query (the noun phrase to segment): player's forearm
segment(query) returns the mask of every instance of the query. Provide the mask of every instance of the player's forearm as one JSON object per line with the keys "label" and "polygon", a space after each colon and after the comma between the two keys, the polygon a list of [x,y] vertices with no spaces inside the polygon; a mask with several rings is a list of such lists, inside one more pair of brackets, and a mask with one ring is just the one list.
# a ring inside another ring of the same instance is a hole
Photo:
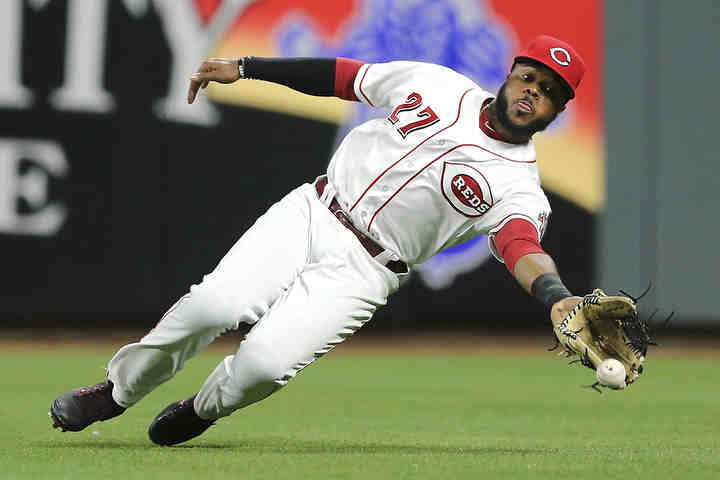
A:
{"label": "player's forearm", "polygon": [[577,300],[564,285],[558,274],[556,266],[553,260],[542,248],[539,242],[539,236],[535,226],[529,221],[515,217],[507,223],[495,234],[494,241],[498,253],[503,259],[508,269],[525,291],[543,304],[548,310],[557,309],[564,311],[572,307]]}
{"label": "player's forearm", "polygon": [[557,269],[554,262],[550,256],[544,253],[533,253],[521,256],[516,263],[512,272],[511,272],[522,288],[528,293],[532,295],[532,288],[533,284],[538,277],[548,274],[558,275]]}
{"label": "player's forearm", "polygon": [[335,96],[348,100],[357,100],[353,87],[355,75],[363,63],[358,61],[342,58],[277,58],[245,57],[240,60],[244,74],[244,78],[264,80],[284,85],[303,93],[318,96]]}
{"label": "player's forearm", "polygon": [[544,305],[548,312],[556,310],[559,315],[563,316],[578,303],[579,297],[573,296],[561,280],[554,262],[550,256],[544,253],[532,253],[521,257],[514,266],[513,275],[521,286],[531,295]]}

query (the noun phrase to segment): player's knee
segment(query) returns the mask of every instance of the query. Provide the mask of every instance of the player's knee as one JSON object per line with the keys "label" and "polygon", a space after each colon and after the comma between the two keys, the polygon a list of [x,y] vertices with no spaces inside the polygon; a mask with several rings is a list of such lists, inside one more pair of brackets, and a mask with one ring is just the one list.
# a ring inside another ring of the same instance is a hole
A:
{"label": "player's knee", "polygon": [[210,328],[223,328],[232,329],[238,326],[239,315],[230,295],[213,285],[204,283],[192,287],[190,295],[188,299],[188,321],[195,322],[200,326]]}
{"label": "player's knee", "polygon": [[281,355],[270,345],[265,342],[256,340],[250,338],[242,342],[233,360],[233,373],[242,372],[244,377],[250,379],[255,383],[265,383],[274,382],[284,377],[288,370],[288,366],[282,355]]}
{"label": "player's knee", "polygon": [[284,379],[289,369],[286,363],[270,346],[262,342],[249,339],[242,343],[233,359],[231,367],[232,371],[230,381],[227,386],[231,402],[236,410],[267,397],[281,387],[284,383]]}
{"label": "player's knee", "polygon": [[165,380],[171,377],[182,367],[177,355],[160,350],[146,350],[144,356],[145,362],[144,375]]}

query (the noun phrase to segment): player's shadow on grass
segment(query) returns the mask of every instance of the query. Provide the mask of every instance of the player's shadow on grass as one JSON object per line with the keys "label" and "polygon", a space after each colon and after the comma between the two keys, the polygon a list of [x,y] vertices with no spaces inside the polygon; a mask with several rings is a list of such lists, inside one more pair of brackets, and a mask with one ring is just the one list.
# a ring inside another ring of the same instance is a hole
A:
{"label": "player's shadow on grass", "polygon": [[115,441],[101,441],[85,440],[66,443],[39,442],[36,446],[55,448],[121,449],[134,449],[163,448],[169,451],[194,449],[198,450],[207,449],[254,453],[313,454],[357,455],[362,454],[444,454],[467,455],[494,455],[498,454],[515,455],[528,455],[542,453],[558,453],[558,449],[544,448],[522,448],[457,445],[414,445],[398,444],[338,442],[332,441],[323,442],[275,437],[264,437],[230,442],[223,444],[204,443],[200,441],[171,447],[156,447],[149,442]]}

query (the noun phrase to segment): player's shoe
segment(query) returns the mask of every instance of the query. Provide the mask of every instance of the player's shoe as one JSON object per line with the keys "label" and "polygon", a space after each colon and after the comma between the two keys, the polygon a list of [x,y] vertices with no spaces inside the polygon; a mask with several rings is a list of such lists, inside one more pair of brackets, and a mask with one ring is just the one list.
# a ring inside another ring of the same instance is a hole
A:
{"label": "player's shoe", "polygon": [[122,414],[126,409],[116,403],[112,397],[113,384],[107,380],[93,386],[74,389],[67,392],[58,397],[51,405],[49,414],[53,422],[53,428],[59,428],[63,431],[80,431],[96,421],[104,421]]}
{"label": "player's shoe", "polygon": [[169,405],[156,416],[149,428],[148,433],[151,440],[158,445],[173,445],[187,441],[200,435],[211,426],[215,424],[215,420],[206,420],[199,417],[195,411],[193,406],[196,395],[194,395],[189,398]]}

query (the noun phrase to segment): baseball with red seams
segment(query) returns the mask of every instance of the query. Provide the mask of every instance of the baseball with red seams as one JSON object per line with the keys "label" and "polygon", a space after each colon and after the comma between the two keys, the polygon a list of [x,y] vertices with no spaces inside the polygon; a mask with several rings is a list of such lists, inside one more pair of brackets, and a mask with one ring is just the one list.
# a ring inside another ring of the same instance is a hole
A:
{"label": "baseball with red seams", "polygon": [[626,386],[625,380],[626,376],[626,371],[624,365],[619,361],[615,359],[605,359],[598,367],[596,373],[596,378],[601,385],[614,389],[624,389]]}

